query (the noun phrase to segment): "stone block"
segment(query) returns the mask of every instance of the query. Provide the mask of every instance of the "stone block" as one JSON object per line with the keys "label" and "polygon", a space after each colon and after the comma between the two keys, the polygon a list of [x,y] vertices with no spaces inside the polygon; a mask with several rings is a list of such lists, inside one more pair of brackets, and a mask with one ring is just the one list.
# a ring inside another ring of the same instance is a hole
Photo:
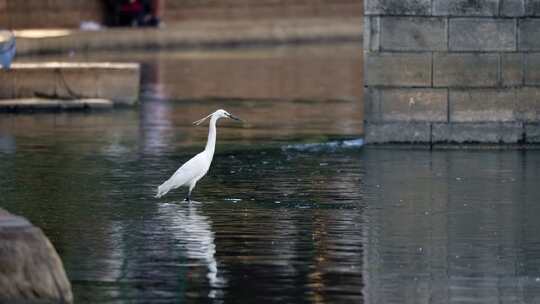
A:
{"label": "stone block", "polygon": [[383,17],[381,20],[381,50],[392,50],[405,51],[414,50],[427,51],[431,50],[440,51],[447,49],[447,38],[446,29],[447,25],[446,18],[438,17],[431,18],[419,17]]}
{"label": "stone block", "polygon": [[516,51],[516,42],[515,27],[516,21],[512,19],[497,19],[475,18],[451,18],[449,25],[449,44],[450,50],[457,51]]}
{"label": "stone block", "polygon": [[365,141],[367,144],[398,143],[430,143],[430,123],[418,122],[388,122],[374,123],[366,122],[364,126]]}
{"label": "stone block", "polygon": [[364,97],[364,119],[367,121],[380,121],[381,119],[380,93],[380,89],[368,87],[366,87],[364,91],[365,92]]}
{"label": "stone block", "polygon": [[523,54],[519,53],[506,53],[501,55],[501,80],[503,86],[518,86],[523,84],[523,68],[524,70],[523,61]]}
{"label": "stone block", "polygon": [[540,142],[540,123],[536,123],[534,124],[525,124],[525,135],[526,143],[539,144]]}
{"label": "stone block", "polygon": [[540,16],[540,0],[524,0],[525,2],[525,15],[528,16]]}
{"label": "stone block", "polygon": [[429,15],[431,12],[431,0],[365,0],[365,15]]}
{"label": "stone block", "polygon": [[523,87],[517,91],[517,96],[516,117],[518,120],[526,122],[540,122],[540,88],[536,87]]}
{"label": "stone block", "polygon": [[433,15],[456,16],[495,16],[499,13],[498,6],[498,0],[433,0]]}
{"label": "stone block", "polygon": [[516,143],[522,139],[523,127],[521,123],[511,122],[506,123],[490,122],[488,123],[434,123],[432,127],[432,143],[500,143],[509,144]]}
{"label": "stone block", "polygon": [[540,53],[528,53],[524,54],[525,58],[524,71],[524,81],[525,85],[540,85]]}
{"label": "stone block", "polygon": [[381,120],[385,121],[432,121],[443,122],[447,121],[447,113],[448,105],[447,101],[448,95],[446,89],[415,89],[388,89],[380,91],[380,98]]}
{"label": "stone block", "polygon": [[518,29],[519,27],[519,36],[518,49],[523,51],[527,51],[540,50],[540,19],[535,19],[530,18],[524,19],[519,20]]}
{"label": "stone block", "polygon": [[450,110],[450,122],[507,122],[515,120],[516,96],[514,89],[499,90],[493,89],[474,89],[472,90],[450,90],[449,96]]}
{"label": "stone block", "polygon": [[499,54],[465,53],[451,54],[439,53],[434,55],[434,70],[433,81],[435,87],[492,87],[498,85],[499,58]]}
{"label": "stone block", "polygon": [[501,16],[510,17],[519,17],[524,15],[525,13],[525,6],[524,1],[526,0],[500,0],[500,14]]}
{"label": "stone block", "polygon": [[378,54],[370,53],[365,57],[366,73],[365,77],[367,85],[372,86],[431,86],[431,69],[432,55],[429,53],[382,53]]}
{"label": "stone block", "polygon": [[365,20],[364,25],[364,50],[371,51],[380,51],[380,17],[371,17],[367,16],[363,19]]}

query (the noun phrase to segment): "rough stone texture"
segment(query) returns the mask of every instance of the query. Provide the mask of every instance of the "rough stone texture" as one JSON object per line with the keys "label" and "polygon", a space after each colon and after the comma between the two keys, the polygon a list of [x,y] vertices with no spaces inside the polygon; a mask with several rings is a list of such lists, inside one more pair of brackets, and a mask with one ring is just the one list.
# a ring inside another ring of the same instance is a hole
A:
{"label": "rough stone texture", "polygon": [[476,122],[472,123],[451,123],[447,124],[438,123],[434,123],[432,129],[432,143],[445,143],[449,142],[456,143],[497,143],[510,144],[519,142],[522,138],[523,128],[522,124],[514,122],[510,123],[481,123]]}
{"label": "rough stone texture", "polygon": [[540,50],[540,19],[535,18],[533,19],[523,19],[519,20],[519,39],[518,48],[519,50],[528,51]]}
{"label": "rough stone texture", "polygon": [[429,86],[431,83],[431,54],[427,53],[417,54],[395,54],[373,53],[365,58],[366,70],[366,84],[370,86]]}
{"label": "rough stone texture", "polygon": [[373,88],[366,88],[364,91],[364,116],[366,121],[372,122],[381,120],[381,112],[380,93],[381,89]]}
{"label": "rough stone texture", "polygon": [[540,126],[539,122],[534,124],[525,124],[525,134],[527,143],[532,143],[536,144],[540,143]]}
{"label": "rough stone texture", "polygon": [[[522,0],[525,1],[525,15],[530,16],[540,16],[540,0]],[[506,0],[509,1],[511,0]]]}
{"label": "rough stone texture", "polygon": [[414,50],[418,51],[435,50],[447,50],[446,28],[447,24],[445,18],[432,18],[410,17],[388,17],[381,19],[381,48],[383,51],[388,50]]}
{"label": "rough stone texture", "polygon": [[496,16],[498,13],[498,0],[433,0],[433,15],[437,15],[466,16]]}
{"label": "rough stone texture", "polygon": [[501,16],[510,17],[519,17],[524,15],[525,13],[525,7],[524,0],[500,0],[500,12]]}
{"label": "rough stone texture", "polygon": [[371,17],[367,16],[363,18],[365,19],[364,29],[364,50],[373,51],[380,51],[380,17]]}
{"label": "rough stone texture", "polygon": [[412,142],[423,143],[430,142],[430,123],[414,122],[387,122],[381,123],[369,122],[364,125],[366,143],[370,144],[379,143],[405,143]]}
{"label": "rough stone texture", "polygon": [[0,208],[0,303],[69,303],[73,301],[70,282],[67,278],[61,261],[52,245],[40,229],[31,225],[26,219],[12,215]]}
{"label": "rough stone texture", "polygon": [[498,82],[498,68],[499,56],[496,54],[470,54],[460,53],[456,54],[446,53],[439,53],[434,55],[434,69],[433,82],[435,87],[487,87],[496,86]]}
{"label": "rough stone texture", "polygon": [[524,79],[525,85],[540,85],[540,53],[525,53],[524,75]]}
{"label": "rough stone texture", "polygon": [[431,10],[431,0],[365,0],[365,14],[368,15],[425,15],[430,14]]}
{"label": "rough stone texture", "polygon": [[14,63],[9,71],[0,70],[0,79],[9,79],[4,83],[0,84],[2,98],[25,98],[40,97],[56,99],[69,98],[77,99],[84,98],[103,98],[112,100],[117,104],[126,104],[131,105],[138,101],[140,80],[139,64],[84,63],[69,63],[48,62],[44,63]]}
{"label": "rough stone texture", "polygon": [[540,122],[540,87],[523,87],[517,91],[517,100],[516,115],[519,121],[530,122]]}
{"label": "rough stone texture", "polygon": [[449,40],[450,50],[459,51],[516,51],[515,20],[509,19],[495,19],[473,18],[451,18],[449,25]]}
{"label": "rough stone texture", "polygon": [[[371,24],[369,47],[365,52],[366,98],[366,143],[399,142],[406,143],[422,141],[433,143],[451,142],[462,143],[521,143],[527,140],[524,124],[530,125],[530,134],[537,134],[536,126],[540,123],[540,17],[540,0],[431,0],[431,11],[413,14],[405,7],[408,2],[382,1],[369,1],[370,8],[378,22]],[[539,136],[529,136],[536,141]],[[431,66],[427,61],[431,54]],[[425,131],[428,125],[432,131]]]}
{"label": "rough stone texture", "polygon": [[501,76],[502,86],[506,87],[511,86],[518,86],[523,84],[523,53],[508,53],[501,55]]}
{"label": "rough stone texture", "polygon": [[446,89],[389,89],[380,91],[380,100],[381,120],[386,121],[447,121],[447,111],[448,107],[447,100],[448,95]]}
{"label": "rough stone texture", "polygon": [[515,121],[515,116],[516,96],[514,90],[476,89],[474,90],[450,90],[449,96],[450,108],[450,122],[506,122]]}

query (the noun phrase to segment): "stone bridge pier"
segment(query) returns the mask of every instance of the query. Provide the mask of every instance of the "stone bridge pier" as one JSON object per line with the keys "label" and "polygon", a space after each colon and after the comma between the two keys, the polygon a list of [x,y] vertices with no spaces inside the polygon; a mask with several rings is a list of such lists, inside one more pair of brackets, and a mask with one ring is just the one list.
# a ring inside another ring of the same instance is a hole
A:
{"label": "stone bridge pier", "polygon": [[365,72],[365,139],[367,143],[485,143],[540,144],[540,0],[365,0],[364,38]]}

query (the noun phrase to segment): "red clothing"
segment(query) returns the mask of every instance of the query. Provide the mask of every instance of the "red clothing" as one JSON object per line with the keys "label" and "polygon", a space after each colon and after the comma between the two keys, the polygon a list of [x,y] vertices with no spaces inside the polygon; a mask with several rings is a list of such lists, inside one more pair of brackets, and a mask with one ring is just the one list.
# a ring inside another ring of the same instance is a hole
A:
{"label": "red clothing", "polygon": [[142,13],[143,11],[143,7],[142,3],[138,0],[134,0],[136,1],[130,1],[129,3],[121,5],[119,10],[123,13],[134,14]]}

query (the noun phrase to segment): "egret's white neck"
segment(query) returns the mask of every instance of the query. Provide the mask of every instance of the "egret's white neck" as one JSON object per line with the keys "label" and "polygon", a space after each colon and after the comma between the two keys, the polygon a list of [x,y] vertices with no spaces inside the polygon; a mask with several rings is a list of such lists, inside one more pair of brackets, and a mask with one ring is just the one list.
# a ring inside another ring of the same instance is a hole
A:
{"label": "egret's white neck", "polygon": [[216,138],[216,124],[218,119],[216,116],[212,116],[209,125],[209,132],[207,142],[205,149],[205,150],[209,155],[213,155],[215,150]]}

